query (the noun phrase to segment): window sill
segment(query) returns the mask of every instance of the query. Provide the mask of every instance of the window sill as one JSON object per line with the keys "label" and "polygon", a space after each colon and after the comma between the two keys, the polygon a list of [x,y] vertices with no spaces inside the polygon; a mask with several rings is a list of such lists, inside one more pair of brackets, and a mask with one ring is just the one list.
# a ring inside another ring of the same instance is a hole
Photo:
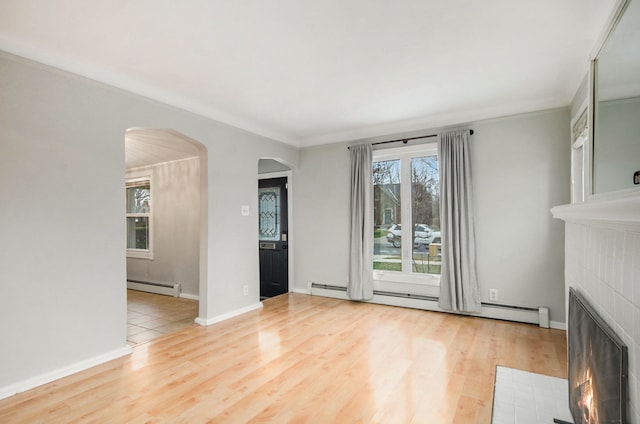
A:
{"label": "window sill", "polygon": [[127,249],[126,254],[127,258],[145,259],[149,260],[153,260],[153,252],[147,250]]}
{"label": "window sill", "polygon": [[440,287],[440,275],[432,274],[407,274],[391,271],[381,271],[377,270],[373,272],[373,277],[374,281],[396,282],[399,283],[415,284],[425,286],[431,286]]}

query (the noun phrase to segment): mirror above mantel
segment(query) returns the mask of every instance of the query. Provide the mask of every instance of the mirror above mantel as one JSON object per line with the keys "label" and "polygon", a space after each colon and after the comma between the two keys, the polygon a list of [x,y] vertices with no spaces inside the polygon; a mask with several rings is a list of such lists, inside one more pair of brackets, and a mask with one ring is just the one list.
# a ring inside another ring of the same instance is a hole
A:
{"label": "mirror above mantel", "polygon": [[615,192],[640,190],[640,185],[634,184],[634,173],[640,170],[640,0],[626,0],[621,2],[620,8],[609,33],[593,61],[593,83],[590,109],[593,111],[592,142],[592,165],[591,194],[598,195]]}

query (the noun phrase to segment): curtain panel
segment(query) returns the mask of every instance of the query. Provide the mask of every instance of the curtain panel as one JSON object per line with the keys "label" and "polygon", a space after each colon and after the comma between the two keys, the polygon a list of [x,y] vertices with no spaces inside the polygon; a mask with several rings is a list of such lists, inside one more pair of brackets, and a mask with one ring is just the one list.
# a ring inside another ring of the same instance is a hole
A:
{"label": "curtain panel", "polygon": [[351,219],[350,230],[349,275],[347,290],[347,294],[351,300],[369,300],[373,298],[373,272],[372,268],[373,254],[373,213],[372,209],[373,201],[372,170],[372,148],[370,144],[353,145],[349,148],[351,164],[351,187],[350,210]]}
{"label": "curtain panel", "polygon": [[470,150],[469,145],[470,129],[449,132],[441,134],[438,146],[440,162],[440,208],[442,251],[442,260],[439,304],[441,308],[455,312],[473,313],[481,311],[481,305],[477,280],[473,206]]}

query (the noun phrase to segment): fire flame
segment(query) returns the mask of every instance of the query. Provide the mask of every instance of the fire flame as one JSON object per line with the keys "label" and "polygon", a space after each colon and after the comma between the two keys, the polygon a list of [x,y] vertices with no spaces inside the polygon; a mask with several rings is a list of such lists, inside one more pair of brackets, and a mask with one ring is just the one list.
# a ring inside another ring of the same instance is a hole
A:
{"label": "fire flame", "polygon": [[584,423],[593,424],[599,423],[598,412],[596,402],[596,395],[593,389],[594,385],[591,370],[588,366],[584,372],[583,378],[578,379],[581,381],[575,389],[579,395],[578,406],[581,410],[582,419]]}

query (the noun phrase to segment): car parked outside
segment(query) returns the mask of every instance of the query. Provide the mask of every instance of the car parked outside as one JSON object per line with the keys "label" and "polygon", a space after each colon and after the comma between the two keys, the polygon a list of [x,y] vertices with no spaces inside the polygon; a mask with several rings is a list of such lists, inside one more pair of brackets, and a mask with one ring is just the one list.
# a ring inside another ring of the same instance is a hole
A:
{"label": "car parked outside", "polygon": [[[401,224],[393,224],[387,231],[387,237],[388,242],[392,243],[394,247],[400,247],[401,243],[402,233]],[[416,240],[427,240],[434,232],[431,228],[424,224],[415,224],[415,230],[414,234]],[[436,233],[439,235],[439,232]]]}
{"label": "car parked outside", "polygon": [[429,236],[433,231],[431,228],[426,225],[422,224],[416,224],[415,228],[414,237],[418,238],[425,238]]}
{"label": "car parked outside", "polygon": [[420,250],[424,247],[424,250],[428,249],[431,243],[440,243],[441,232],[437,231],[430,231],[426,234],[419,236],[417,232],[414,241],[414,247]]}
{"label": "car parked outside", "polygon": [[387,234],[386,237],[388,241],[388,242],[392,243],[394,247],[400,247],[401,245],[401,224],[394,224],[387,230]]}

